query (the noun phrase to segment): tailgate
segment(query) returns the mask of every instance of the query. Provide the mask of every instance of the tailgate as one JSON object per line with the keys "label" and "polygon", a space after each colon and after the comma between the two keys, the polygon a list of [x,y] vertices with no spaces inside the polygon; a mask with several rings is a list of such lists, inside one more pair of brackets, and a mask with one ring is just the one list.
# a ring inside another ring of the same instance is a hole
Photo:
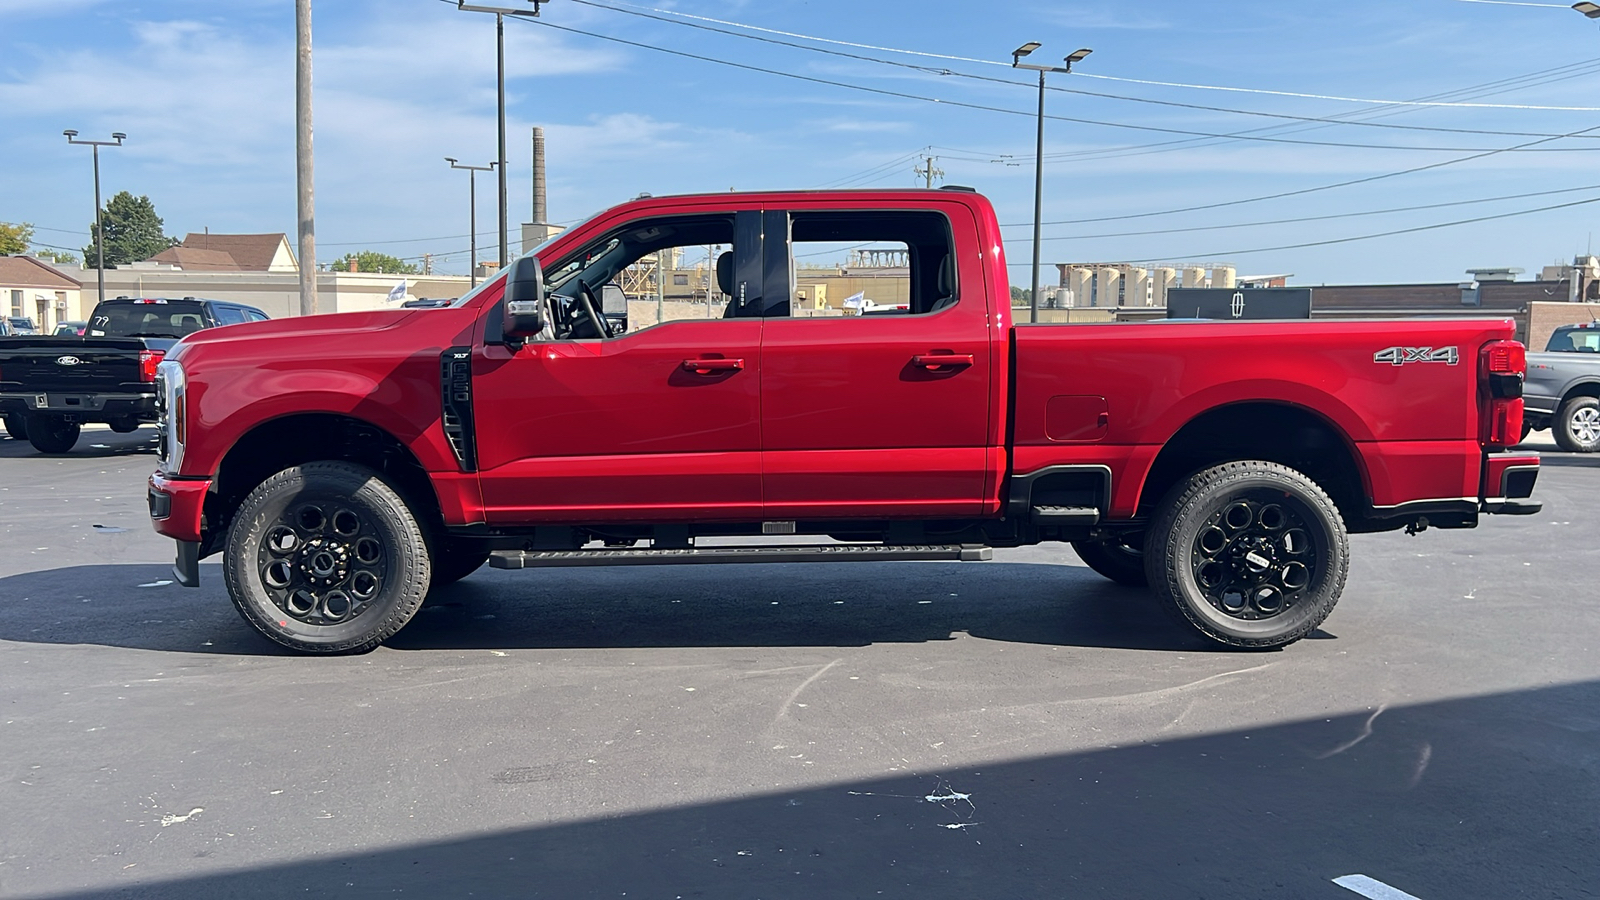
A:
{"label": "tailgate", "polygon": [[86,338],[67,336],[63,337],[27,337],[10,339],[0,342],[0,392],[64,392],[79,393],[148,391],[151,387],[141,383],[140,355],[146,348],[143,340],[134,338]]}

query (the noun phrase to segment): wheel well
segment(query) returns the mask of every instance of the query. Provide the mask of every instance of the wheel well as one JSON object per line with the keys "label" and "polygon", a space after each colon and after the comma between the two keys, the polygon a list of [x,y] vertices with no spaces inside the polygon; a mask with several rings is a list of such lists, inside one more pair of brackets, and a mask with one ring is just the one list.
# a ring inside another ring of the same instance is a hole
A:
{"label": "wheel well", "polygon": [[432,484],[425,470],[406,446],[386,431],[367,422],[348,416],[318,413],[294,415],[262,423],[243,435],[224,457],[205,503],[204,555],[219,549],[235,511],[254,488],[284,468],[320,460],[343,460],[363,464],[379,472],[390,485],[400,492],[424,528],[433,532],[442,526],[442,517]]}
{"label": "wheel well", "polygon": [[1239,459],[1257,459],[1280,463],[1305,474],[1327,491],[1347,523],[1355,523],[1366,517],[1367,496],[1353,450],[1341,432],[1321,417],[1301,407],[1270,403],[1245,403],[1213,409],[1188,422],[1163,447],[1146,478],[1140,497],[1139,515],[1148,516],[1167,491],[1188,475],[1211,466]]}
{"label": "wheel well", "polygon": [[1559,403],[1564,403],[1573,398],[1579,396],[1587,396],[1600,398],[1600,383],[1594,382],[1587,382],[1576,385],[1568,390]]}

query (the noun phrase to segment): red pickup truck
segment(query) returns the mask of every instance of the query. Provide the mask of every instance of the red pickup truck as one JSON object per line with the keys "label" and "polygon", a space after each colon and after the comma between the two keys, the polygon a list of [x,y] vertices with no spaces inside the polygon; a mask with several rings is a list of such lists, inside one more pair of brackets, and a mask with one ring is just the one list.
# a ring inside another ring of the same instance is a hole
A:
{"label": "red pickup truck", "polygon": [[[569,229],[448,307],[351,313],[244,325],[187,336],[160,364],[161,451],[148,497],[155,530],[178,541],[177,578],[195,586],[201,557],[221,552],[225,585],[245,620],[277,643],[313,654],[370,650],[407,624],[429,591],[489,563],[501,567],[989,558],[991,548],[1068,541],[1092,568],[1119,583],[1147,584],[1173,614],[1210,640],[1237,648],[1281,647],[1306,635],[1328,616],[1346,583],[1349,532],[1475,527],[1481,513],[1533,514],[1538,454],[1506,451],[1520,438],[1524,353],[1508,321],[1191,322],[1090,325],[1015,325],[999,228],[989,202],[972,191],[948,189],[640,197]],[[866,317],[799,301],[810,260],[862,246],[895,250],[898,268],[875,270],[864,298],[903,310]],[[700,254],[717,281],[689,318],[630,323],[616,283],[651,262],[663,278]]]}

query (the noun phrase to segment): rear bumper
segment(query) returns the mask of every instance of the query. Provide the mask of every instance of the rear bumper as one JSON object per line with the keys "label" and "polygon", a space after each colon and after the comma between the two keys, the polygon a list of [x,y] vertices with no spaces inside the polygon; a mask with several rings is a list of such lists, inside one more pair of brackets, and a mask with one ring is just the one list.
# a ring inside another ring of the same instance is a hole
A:
{"label": "rear bumper", "polygon": [[189,587],[197,586],[199,551],[202,538],[204,502],[211,485],[211,479],[175,479],[156,472],[149,477],[147,497],[153,528],[158,533],[175,539],[178,543],[174,573],[180,584]]}
{"label": "rear bumper", "polygon": [[0,415],[23,414],[46,415],[76,422],[104,422],[115,419],[133,418],[140,421],[154,422],[157,416],[155,394],[131,393],[85,393],[50,391],[46,392],[0,392]]}
{"label": "rear bumper", "polygon": [[1540,459],[1538,452],[1507,451],[1486,455],[1483,464],[1481,511],[1491,514],[1530,515],[1542,510],[1542,503],[1530,499],[1538,476]]}

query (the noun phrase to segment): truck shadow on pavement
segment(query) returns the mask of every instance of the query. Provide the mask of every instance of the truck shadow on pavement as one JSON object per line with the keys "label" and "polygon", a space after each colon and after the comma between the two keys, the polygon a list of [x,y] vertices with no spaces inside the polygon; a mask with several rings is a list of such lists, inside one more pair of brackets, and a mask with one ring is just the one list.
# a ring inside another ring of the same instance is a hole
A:
{"label": "truck shadow on pavement", "polygon": [[152,429],[145,428],[137,432],[126,434],[118,434],[108,431],[87,432],[82,435],[72,449],[66,454],[42,454],[28,442],[0,433],[0,459],[27,459],[50,460],[70,457],[95,458],[122,457],[140,455],[155,456],[157,436]]}
{"label": "truck shadow on pavement", "polygon": [[[1211,647],[1167,619],[1148,592],[1114,585],[1080,566],[993,562],[980,564],[875,563],[557,570],[506,572],[484,568],[454,585],[435,591],[409,625],[385,644],[389,649],[411,651],[502,648],[636,648],[700,646],[858,646],[952,640],[958,632],[993,640],[1050,645],[1203,652]],[[248,627],[224,593],[219,565],[205,564],[200,589],[177,587],[167,565],[80,566],[0,577],[0,641],[93,644],[155,651],[274,656],[285,653]]]}
{"label": "truck shadow on pavement", "polygon": [[[240,850],[211,859],[213,832],[253,821],[250,810],[169,834],[163,848],[126,851],[146,866],[117,873],[81,865],[69,875],[13,873],[12,883],[100,883],[48,895],[56,898],[374,897],[737,897],[1054,898],[1067,897],[1350,898],[1332,879],[1361,872],[1411,895],[1430,898],[1585,897],[1594,887],[1593,747],[1600,683],[1589,682],[1406,705],[1147,742],[763,791],[718,785],[731,799],[685,803],[629,798],[640,809],[580,820],[563,806],[609,773],[579,760],[529,760],[529,767],[498,770],[455,764],[442,776],[459,796],[427,804],[444,822],[452,811],[499,817],[510,826],[435,838],[422,819],[343,826],[378,838],[376,848],[269,846],[258,853],[283,861],[241,863]],[[393,790],[419,790],[413,773]]]}

